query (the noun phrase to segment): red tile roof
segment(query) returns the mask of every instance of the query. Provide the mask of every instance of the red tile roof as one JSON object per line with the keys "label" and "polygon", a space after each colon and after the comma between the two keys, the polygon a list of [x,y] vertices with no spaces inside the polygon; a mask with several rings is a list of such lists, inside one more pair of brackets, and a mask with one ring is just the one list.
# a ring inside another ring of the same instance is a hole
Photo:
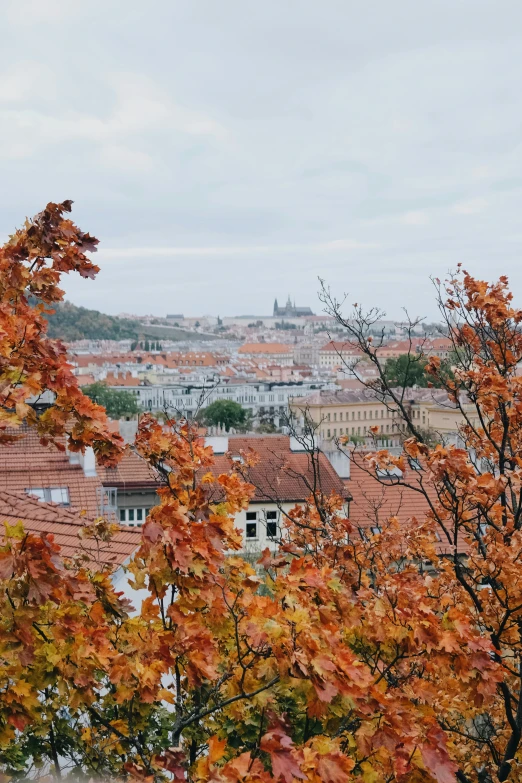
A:
{"label": "red tile roof", "polygon": [[[305,452],[291,452],[290,447],[290,440],[288,436],[278,435],[264,436],[233,436],[229,438],[228,452],[233,456],[252,448],[260,458],[258,464],[252,468],[245,467],[244,476],[257,488],[252,502],[270,501],[295,502],[303,501],[310,496],[314,480],[312,464],[309,455]],[[346,498],[350,496],[349,490],[325,456],[319,454],[319,476],[322,490],[326,495],[335,492]],[[230,461],[225,455],[216,455],[212,472],[218,474],[230,471],[231,465]]]}
{"label": "red tile roof", "polygon": [[[424,521],[429,510],[429,502],[420,491],[385,480],[378,480],[376,476],[365,469],[364,456],[359,453],[350,463],[350,478],[345,482],[352,496],[350,507],[350,521],[358,528],[369,528],[381,526],[392,517],[397,517],[400,525],[404,526],[415,518],[420,524]],[[435,488],[425,473],[422,473],[422,481],[430,500],[436,505],[437,497]],[[420,474],[410,468],[404,473],[403,480],[415,486]],[[437,547],[440,552],[449,551],[449,547],[441,541]]]}
{"label": "red tile roof", "polygon": [[137,377],[132,376],[131,372],[124,372],[115,374],[111,371],[107,373],[106,378],[102,382],[110,386],[117,386],[136,387],[142,385],[141,380]]}
{"label": "red tile roof", "polygon": [[40,502],[34,498],[0,490],[0,524],[7,521],[11,526],[21,521],[26,532],[39,534],[52,533],[55,541],[61,548],[61,554],[65,557],[70,557],[84,551],[94,563],[120,565],[129,558],[139,545],[142,532],[136,529],[119,527],[118,531],[109,542],[97,542],[92,539],[79,537],[80,529],[92,521],[79,515],[78,512],[53,504]]}
{"label": "red tile roof", "polygon": [[119,464],[114,468],[100,468],[99,471],[102,483],[106,487],[129,488],[147,488],[156,489],[159,485],[154,469],[144,459],[134,452],[128,449]]}
{"label": "red tile roof", "polygon": [[241,354],[257,354],[286,355],[288,354],[293,355],[293,347],[290,345],[278,343],[267,343],[261,342],[259,343],[246,343],[239,348],[238,353]]}
{"label": "red tile roof", "polygon": [[67,487],[69,491],[70,505],[79,510],[85,510],[90,518],[98,515],[97,490],[101,485],[100,477],[86,477],[80,464],[70,464],[69,455],[53,446],[42,446],[35,432],[24,427],[19,430],[13,430],[13,434],[20,436],[13,444],[0,446],[0,490],[18,493],[22,493],[29,489],[56,487]]}

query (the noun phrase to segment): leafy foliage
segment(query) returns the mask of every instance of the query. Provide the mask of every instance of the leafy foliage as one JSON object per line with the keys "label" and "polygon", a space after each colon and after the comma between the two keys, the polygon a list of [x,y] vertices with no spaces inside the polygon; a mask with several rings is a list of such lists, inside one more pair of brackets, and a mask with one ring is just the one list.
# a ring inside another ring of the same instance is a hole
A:
{"label": "leafy foliage", "polygon": [[387,360],[383,370],[387,385],[404,388],[413,386],[426,387],[442,387],[441,375],[445,381],[453,376],[452,368],[455,362],[455,356],[441,361],[436,378],[426,370],[430,359],[422,353],[416,354],[403,354],[395,358],[393,357]]}
{"label": "leafy foliage", "polygon": [[[522,311],[513,309],[504,279],[492,287],[466,276],[450,281],[444,311],[462,363],[451,380],[441,379],[458,404],[463,392],[475,405],[476,416],[466,419],[461,433],[468,448],[425,444],[412,421],[403,454],[355,455],[370,473],[397,469],[407,489],[407,458],[418,461],[411,489],[429,495],[430,513],[401,526],[395,517],[382,521],[381,532],[361,535],[347,518],[342,499],[322,492],[317,452],[310,447],[309,460],[314,476],[308,500],[283,514],[277,551],[264,550],[255,569],[239,555],[243,538],[234,525],[235,515],[247,508],[256,488],[248,480],[256,455],[247,452],[224,473],[217,472],[213,455],[191,423],[142,417],[135,448],[161,479],[158,499],[143,528],[142,541],[129,567],[132,587],[147,594],[136,612],[112,584],[110,568],[78,557],[65,564],[52,535],[27,535],[20,524],[6,527],[0,563],[0,762],[8,775],[82,772],[90,777],[193,781],[197,783],[266,783],[304,781],[311,783],[484,783],[520,780],[520,743],[522,588],[520,553],[522,546],[522,430],[521,379],[516,370],[522,355]],[[71,269],[83,236],[60,216],[62,207],[49,206],[52,259],[57,272]],[[17,375],[36,380],[32,355],[16,344]],[[82,535],[107,540],[113,527],[101,518],[83,530]],[[10,303],[14,329],[25,310],[5,283],[2,294]],[[41,329],[31,343],[32,352],[44,357],[53,351]],[[79,396],[66,365],[61,369],[74,392],[66,414],[78,417]],[[95,405],[88,401],[84,416],[88,444]],[[17,253],[0,270],[4,282],[16,264]],[[62,245],[73,233],[76,238],[65,263]],[[428,372],[437,377],[439,363],[432,358]],[[59,416],[52,433],[60,432]]]}
{"label": "leafy foliage", "polygon": [[[114,462],[122,451],[122,439],[108,431],[105,413],[101,407],[93,403],[82,393],[67,361],[65,348],[61,343],[47,339],[47,316],[64,296],[58,284],[63,273],[75,272],[86,278],[94,278],[99,270],[84,253],[95,251],[98,240],[80,231],[64,214],[71,211],[71,202],[67,201],[62,204],[48,204],[45,210],[14,233],[0,250],[0,443],[9,440],[6,429],[27,424],[35,427],[42,440],[60,442],[60,437],[66,435],[68,448],[75,452],[92,445],[99,459],[107,464]],[[52,392],[56,401],[39,417],[27,402],[29,398],[37,399],[44,392]]]}
{"label": "leafy foliage", "polygon": [[140,328],[139,322],[108,315],[92,309],[76,306],[68,302],[59,302],[55,308],[54,313],[48,315],[48,333],[51,338],[63,340],[69,342],[85,339],[100,340],[114,340],[133,339],[139,334]]}
{"label": "leafy foliage", "polygon": [[114,389],[101,382],[97,382],[83,387],[83,391],[91,400],[105,408],[107,415],[112,419],[119,419],[138,414],[139,410],[136,398],[132,393],[127,391]]}
{"label": "leafy foliage", "polygon": [[202,410],[202,419],[205,424],[209,426],[219,426],[224,427],[228,431],[232,428],[238,430],[244,429],[249,422],[249,412],[238,403],[232,400],[217,400]]}

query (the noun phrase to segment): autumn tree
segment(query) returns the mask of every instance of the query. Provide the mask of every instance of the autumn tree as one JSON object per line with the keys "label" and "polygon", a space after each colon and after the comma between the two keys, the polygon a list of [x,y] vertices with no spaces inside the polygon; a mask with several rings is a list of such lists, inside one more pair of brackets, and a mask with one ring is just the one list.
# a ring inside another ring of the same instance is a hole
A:
{"label": "autumn tree", "polygon": [[[462,339],[469,348],[467,375],[455,377],[472,397],[485,377],[490,377],[477,399],[483,420],[465,423],[473,452],[454,447],[429,449],[414,432],[404,449],[424,465],[418,492],[430,480],[440,493],[426,519],[412,521],[403,529],[393,517],[376,536],[352,528],[342,499],[322,490],[318,445],[308,443],[312,472],[309,500],[284,512],[278,551],[265,551],[255,568],[241,558],[242,536],[234,522],[256,491],[248,476],[257,458],[250,450],[220,473],[212,452],[191,422],[143,416],[134,448],[159,479],[158,501],[143,527],[141,544],[128,568],[137,606],[113,587],[111,568],[81,554],[65,563],[51,533],[28,536],[19,525],[7,525],[0,558],[0,763],[7,774],[23,777],[72,774],[143,781],[186,780],[195,783],[291,783],[295,780],[313,783],[450,783],[454,781],[517,780],[519,685],[519,596],[518,430],[510,431],[518,416],[515,365],[519,316],[509,303],[504,283],[491,290],[467,279],[450,301],[467,303],[484,330],[484,343],[462,325]],[[48,301],[60,301],[60,272],[96,270],[79,249],[96,246],[62,215],[71,205],[50,205],[0,254],[0,278],[6,334],[3,359],[6,426],[24,421],[46,437],[78,449],[92,444],[103,461],[116,461],[121,443],[108,434],[103,412],[79,390],[62,348],[29,327],[35,314],[26,305],[25,290],[32,283]],[[26,399],[50,387],[56,402],[38,418]],[[113,527],[106,519],[86,523],[82,537],[108,540]],[[370,455],[364,464],[403,468],[405,456]],[[448,558],[439,558],[438,529],[446,535]],[[491,344],[493,327],[504,342]],[[34,355],[44,360],[38,375]],[[502,452],[506,438],[514,452]],[[498,371],[508,360],[509,372]]]}
{"label": "autumn tree", "polygon": [[[460,269],[445,283],[435,280],[437,299],[455,359],[453,377],[446,376],[437,357],[432,357],[426,369],[447,393],[448,403],[460,413],[462,422],[454,444],[430,448],[404,400],[404,388],[391,386],[379,356],[380,341],[368,337],[369,326],[381,315],[375,310],[368,313],[356,305],[350,319],[343,314],[340,302],[323,286],[323,299],[330,313],[347,329],[351,340],[376,368],[378,380],[369,385],[385,402],[400,410],[409,434],[400,456],[382,452],[358,459],[376,481],[392,468],[398,484],[424,498],[428,512],[424,523],[436,532],[446,556],[437,560],[437,573],[429,587],[429,594],[439,596],[445,614],[457,610],[489,640],[500,679],[493,698],[473,710],[441,680],[438,700],[439,724],[449,738],[459,781],[520,781],[522,766],[522,605],[520,552],[522,541],[522,429],[521,380],[518,369],[522,356],[522,311],[514,306],[505,276],[493,284],[477,280]],[[407,463],[414,459],[418,470],[407,472]],[[410,335],[416,324],[410,321]]]}

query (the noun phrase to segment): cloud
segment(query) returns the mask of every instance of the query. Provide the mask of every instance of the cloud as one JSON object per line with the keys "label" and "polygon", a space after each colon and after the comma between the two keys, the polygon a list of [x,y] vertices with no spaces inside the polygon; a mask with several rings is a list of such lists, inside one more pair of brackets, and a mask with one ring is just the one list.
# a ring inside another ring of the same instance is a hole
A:
{"label": "cloud", "polygon": [[42,92],[42,85],[45,85],[45,92],[48,97],[54,97],[56,93],[56,82],[53,71],[44,64],[29,60],[23,60],[11,64],[2,74],[0,80],[0,103],[21,103],[37,97]]}
{"label": "cloud", "polygon": [[100,152],[100,159],[103,165],[126,172],[146,172],[151,170],[154,165],[154,160],[152,156],[144,152],[121,145],[115,144],[109,144],[101,147]]}
{"label": "cloud", "polygon": [[302,253],[333,252],[351,250],[373,250],[379,247],[379,244],[359,242],[352,240],[336,240],[336,241],[314,244],[253,245],[243,246],[202,246],[198,247],[164,246],[113,248],[100,248],[100,256],[110,259],[135,259],[204,256],[229,256],[262,255],[278,255]]}
{"label": "cloud", "polygon": [[429,218],[426,212],[419,210],[414,211],[410,211],[403,214],[400,219],[404,225],[419,226],[427,225],[429,222]]}
{"label": "cloud", "polygon": [[29,27],[35,25],[44,25],[49,24],[54,26],[80,11],[82,0],[5,0],[5,11],[7,18],[12,25],[24,27]]}
{"label": "cloud", "polygon": [[473,198],[468,200],[456,203],[451,210],[455,213],[462,215],[475,215],[483,212],[489,207],[489,201],[483,198]]}
{"label": "cloud", "polygon": [[379,244],[372,242],[365,242],[349,239],[341,239],[324,243],[317,245],[315,249],[320,249],[328,251],[358,250],[375,249],[379,248]]}
{"label": "cloud", "polygon": [[5,0],[0,6],[3,36],[0,57],[0,154],[2,173],[0,232],[4,235],[51,199],[73,198],[76,223],[101,238],[99,278],[66,283],[71,300],[111,311],[168,312],[176,301],[185,312],[266,312],[276,293],[314,305],[319,274],[338,291],[350,290],[353,300],[384,307],[399,315],[412,290],[419,310],[433,313],[429,275],[441,276],[461,260],[471,272],[492,277],[492,266],[508,274],[517,298],[522,299],[522,267],[519,262],[522,167],[520,77],[522,70],[522,4],[517,0],[504,0],[501,10],[487,2],[439,0],[435,13],[417,0],[399,0],[401,13],[387,0],[370,3],[300,0],[298,19],[293,4],[267,0],[249,14],[240,3],[204,0],[187,4],[158,0],[152,6],[116,0]]}
{"label": "cloud", "polygon": [[[45,91],[46,107],[39,109],[28,105],[0,109],[0,155],[5,158],[31,156],[41,151],[44,147],[85,141],[96,145],[107,145],[106,149],[101,151],[100,159],[102,163],[112,162],[107,150],[113,149],[115,161],[121,157],[123,148],[127,148],[126,157],[130,160],[133,154],[139,169],[144,169],[146,153],[137,149],[132,153],[130,147],[132,142],[143,146],[143,139],[150,134],[173,132],[190,137],[207,137],[219,141],[227,137],[225,128],[205,114],[176,103],[150,80],[142,76],[129,73],[117,73],[107,77],[107,83],[112,92],[113,108],[104,115],[68,109],[63,101],[58,105],[50,102],[50,95]],[[32,96],[36,85],[41,91],[42,68],[34,63],[10,70],[0,82],[0,102],[4,91],[4,100],[14,100],[18,94],[20,103]],[[128,140],[126,145],[121,144],[123,139]]]}

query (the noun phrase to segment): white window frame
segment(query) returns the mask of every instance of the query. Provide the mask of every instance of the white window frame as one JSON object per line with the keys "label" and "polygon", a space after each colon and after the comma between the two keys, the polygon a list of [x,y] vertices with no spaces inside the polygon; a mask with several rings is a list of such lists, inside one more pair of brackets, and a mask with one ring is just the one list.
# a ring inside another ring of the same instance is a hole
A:
{"label": "white window frame", "polygon": [[41,502],[52,503],[63,506],[71,506],[69,488],[61,486],[63,487],[49,487],[29,488],[25,489],[25,493],[30,496],[37,498]]}
{"label": "white window frame", "polygon": [[[259,540],[259,528],[258,511],[247,511],[245,515],[245,541],[255,541]],[[255,525],[255,536],[248,536],[248,525]]]}

